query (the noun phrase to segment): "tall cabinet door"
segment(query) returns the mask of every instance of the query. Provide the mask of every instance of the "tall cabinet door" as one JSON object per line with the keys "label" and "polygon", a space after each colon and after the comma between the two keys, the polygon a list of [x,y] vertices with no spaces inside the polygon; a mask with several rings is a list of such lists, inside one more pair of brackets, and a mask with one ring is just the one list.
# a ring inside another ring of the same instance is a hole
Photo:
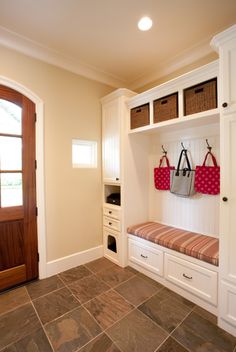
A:
{"label": "tall cabinet door", "polygon": [[221,127],[222,149],[221,154],[222,158],[221,177],[221,221],[220,230],[222,237],[220,243],[220,264],[221,274],[223,278],[228,280],[236,285],[236,112],[235,114],[222,116]]}
{"label": "tall cabinet door", "polygon": [[214,37],[212,41],[212,45],[219,53],[219,63],[220,67],[219,84],[220,89],[219,100],[221,108],[220,136],[221,140],[221,196],[220,219],[220,247],[219,270],[219,311],[218,322],[220,326],[232,334],[236,336],[236,24],[228,29]]}
{"label": "tall cabinet door", "polygon": [[236,113],[229,115],[223,115],[221,122],[221,137],[222,141],[221,146],[222,149],[221,154],[222,158],[221,169],[221,208],[220,231],[220,264],[219,299],[219,325],[226,330],[236,336],[236,155]]}
{"label": "tall cabinet door", "polygon": [[102,122],[103,146],[103,182],[111,182],[120,183],[120,122],[119,101],[117,98],[116,100],[105,104],[103,104],[102,111],[102,117],[103,115]]}

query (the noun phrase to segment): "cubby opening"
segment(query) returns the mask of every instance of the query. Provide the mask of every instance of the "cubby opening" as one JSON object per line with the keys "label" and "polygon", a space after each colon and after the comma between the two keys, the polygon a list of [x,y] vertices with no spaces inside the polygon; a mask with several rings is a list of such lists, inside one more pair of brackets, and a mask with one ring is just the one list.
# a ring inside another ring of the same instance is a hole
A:
{"label": "cubby opening", "polygon": [[121,204],[121,193],[120,186],[118,185],[104,185],[104,202],[106,203],[115,205],[120,206]]}
{"label": "cubby opening", "polygon": [[116,238],[114,236],[110,235],[108,235],[107,240],[107,248],[112,251],[112,252],[117,253],[117,249]]}

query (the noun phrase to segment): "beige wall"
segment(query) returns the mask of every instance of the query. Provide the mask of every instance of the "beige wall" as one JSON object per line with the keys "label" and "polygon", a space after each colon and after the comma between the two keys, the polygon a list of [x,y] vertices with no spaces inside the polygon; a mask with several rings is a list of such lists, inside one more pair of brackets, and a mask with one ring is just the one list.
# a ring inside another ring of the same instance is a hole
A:
{"label": "beige wall", "polygon": [[[44,118],[45,136],[45,175],[46,209],[47,247],[47,261],[52,260],[94,247],[102,244],[101,187],[101,107],[99,99],[114,89],[105,85],[95,82],[53,66],[28,57],[0,46],[0,74],[25,86],[43,100],[45,112]],[[71,165],[71,144],[72,138],[90,139],[98,141],[99,150],[98,169],[73,169]]]}

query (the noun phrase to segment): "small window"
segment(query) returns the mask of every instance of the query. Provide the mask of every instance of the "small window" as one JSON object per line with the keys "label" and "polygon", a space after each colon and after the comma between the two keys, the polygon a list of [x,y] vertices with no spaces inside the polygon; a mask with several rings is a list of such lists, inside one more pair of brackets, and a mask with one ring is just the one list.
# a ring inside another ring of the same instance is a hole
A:
{"label": "small window", "polygon": [[74,168],[96,168],[97,166],[97,142],[95,141],[89,141],[85,140],[73,139],[72,142],[72,164]]}

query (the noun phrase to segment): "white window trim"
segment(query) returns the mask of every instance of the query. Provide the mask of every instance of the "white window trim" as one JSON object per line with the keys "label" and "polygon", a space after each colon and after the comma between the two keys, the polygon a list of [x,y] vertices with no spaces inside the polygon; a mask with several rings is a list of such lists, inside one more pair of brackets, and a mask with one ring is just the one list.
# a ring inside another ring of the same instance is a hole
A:
{"label": "white window trim", "polygon": [[[82,140],[77,138],[73,139],[72,140],[72,167],[75,168],[97,168],[97,141],[86,140]],[[85,146],[90,146],[91,150],[91,163],[77,163],[73,161],[73,147],[74,145]]]}

